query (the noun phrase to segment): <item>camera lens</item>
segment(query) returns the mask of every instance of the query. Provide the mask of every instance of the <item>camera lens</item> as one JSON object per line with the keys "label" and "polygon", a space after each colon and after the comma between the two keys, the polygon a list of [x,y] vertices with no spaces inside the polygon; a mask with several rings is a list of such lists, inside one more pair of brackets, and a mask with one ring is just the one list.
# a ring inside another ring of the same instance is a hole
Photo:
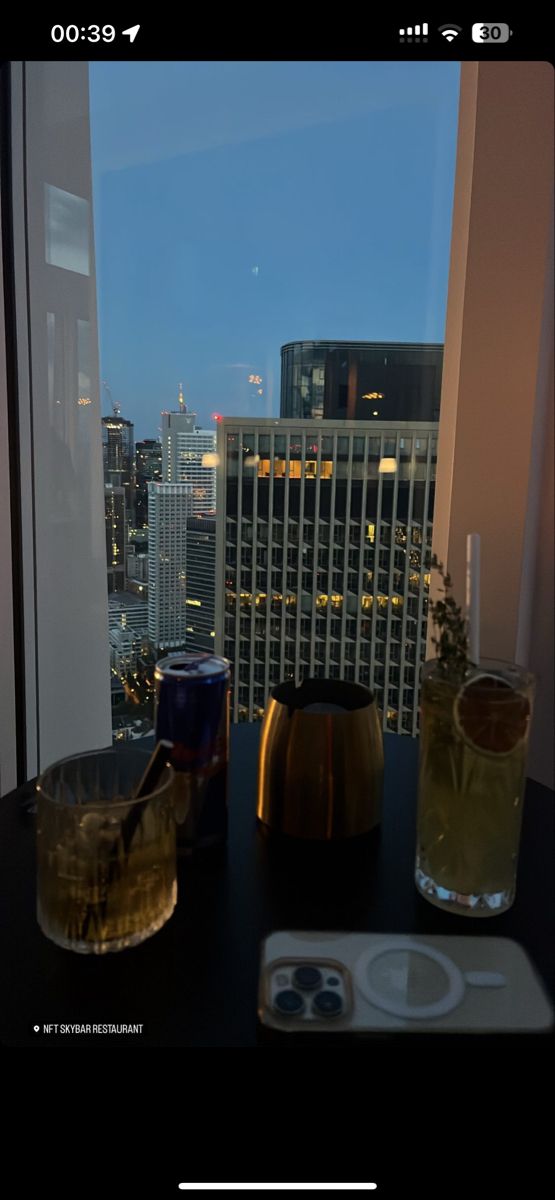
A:
{"label": "camera lens", "polygon": [[339,1015],[342,1011],[342,1001],[340,995],[334,992],[324,990],[320,992],[314,997],[313,1006],[314,1011],[319,1015],[327,1017],[333,1017]]}
{"label": "camera lens", "polygon": [[309,965],[296,968],[293,977],[293,984],[303,990],[314,990],[321,987],[322,983],[322,975],[319,969]]}
{"label": "camera lens", "polygon": [[297,992],[292,989],[286,989],[277,993],[274,998],[274,1007],[281,1013],[285,1015],[295,1015],[301,1012],[304,1008],[304,1000]]}

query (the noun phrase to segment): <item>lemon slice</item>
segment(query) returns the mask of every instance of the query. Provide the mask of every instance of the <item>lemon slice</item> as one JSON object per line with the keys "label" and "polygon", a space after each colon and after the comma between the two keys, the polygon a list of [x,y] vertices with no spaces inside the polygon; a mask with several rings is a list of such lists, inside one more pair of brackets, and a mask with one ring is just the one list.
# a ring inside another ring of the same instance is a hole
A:
{"label": "lemon slice", "polygon": [[463,685],[457,694],[454,704],[454,721],[457,732],[467,745],[478,753],[498,757],[510,755],[525,740],[530,716],[530,706],[527,697],[516,691],[505,681],[490,674],[484,673],[474,677],[469,683]]}

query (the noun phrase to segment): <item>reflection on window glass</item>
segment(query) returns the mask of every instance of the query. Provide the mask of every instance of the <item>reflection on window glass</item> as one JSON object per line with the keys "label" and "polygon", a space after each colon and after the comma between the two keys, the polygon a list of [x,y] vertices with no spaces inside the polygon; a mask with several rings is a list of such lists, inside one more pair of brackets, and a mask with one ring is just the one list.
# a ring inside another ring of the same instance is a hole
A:
{"label": "reflection on window glass", "polygon": [[236,477],[238,469],[238,458],[239,452],[237,435],[233,435],[227,434],[227,471],[228,477]]}
{"label": "reflection on window glass", "polygon": [[45,184],[45,252],[46,262],[51,265],[88,276],[90,272],[89,255],[89,204],[87,200],[49,184]]}
{"label": "reflection on window glass", "polygon": [[91,402],[90,352],[90,321],[77,320],[78,382],[78,406],[88,406]]}

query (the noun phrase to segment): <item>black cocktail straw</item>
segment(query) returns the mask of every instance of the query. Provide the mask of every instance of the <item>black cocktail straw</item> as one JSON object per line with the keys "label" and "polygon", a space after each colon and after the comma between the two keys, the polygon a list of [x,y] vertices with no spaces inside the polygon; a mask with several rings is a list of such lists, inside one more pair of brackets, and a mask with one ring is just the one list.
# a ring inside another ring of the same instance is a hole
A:
{"label": "black cocktail straw", "polygon": [[[155,791],[166,767],[174,744],[167,740],[159,740],[150,758],[142,777],[133,794],[133,799],[138,801],[143,799]],[[121,826],[121,835],[126,855],[128,853],[137,827],[140,822],[144,807],[144,803],[137,803],[130,809]]]}
{"label": "black cocktail straw", "polygon": [[[132,806],[121,824],[121,837],[126,857],[127,858],[135,832],[141,820],[144,809],[144,799],[156,790],[167,764],[173,745],[169,740],[159,740],[148,762],[142,777],[132,795],[132,799],[137,802]],[[109,887],[113,884],[120,874],[120,858],[118,852],[119,836],[115,841],[111,849],[108,873],[106,896],[102,904],[102,919],[105,920]],[[86,939],[92,916],[92,908],[89,904],[81,932],[82,941]]]}

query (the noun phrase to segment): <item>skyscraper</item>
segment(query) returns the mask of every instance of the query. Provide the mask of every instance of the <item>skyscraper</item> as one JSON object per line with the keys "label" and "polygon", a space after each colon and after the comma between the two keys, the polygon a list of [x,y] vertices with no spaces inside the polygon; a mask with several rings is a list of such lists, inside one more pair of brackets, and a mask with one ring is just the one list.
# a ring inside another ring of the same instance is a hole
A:
{"label": "skyscraper", "polygon": [[186,593],[187,615],[186,640],[187,648],[205,651],[214,652],[215,638],[215,569],[216,547],[216,519],[207,517],[189,517],[187,523],[187,570]]}
{"label": "skyscraper", "polygon": [[103,451],[104,483],[124,488],[127,514],[132,518],[134,513],[134,429],[133,423],[121,417],[119,413],[101,418]]}
{"label": "skyscraper", "polygon": [[106,538],[108,585],[108,592],[125,590],[126,573],[126,547],[128,526],[134,515],[134,428],[131,422],[120,417],[118,407],[115,403],[113,415],[101,418],[105,498]]}
{"label": "skyscraper", "polygon": [[419,667],[426,650],[427,602],[438,425],[434,422],[308,421],[224,418],[218,429],[218,451],[221,465],[218,474],[216,576],[216,650],[233,661],[232,720],[251,720],[261,718],[270,688],[283,679],[317,675],[361,682],[375,690],[386,729],[416,734],[418,717]]}
{"label": "skyscraper", "polygon": [[309,341],[289,343],[281,347],[281,392],[280,415],[284,418],[295,418],[375,421],[381,424],[385,421],[437,421],[439,417],[443,354],[443,345],[435,344]]}
{"label": "skyscraper", "polygon": [[186,561],[187,519],[192,513],[192,486],[188,484],[149,482],[148,487],[149,561],[148,624],[149,639],[159,651],[184,648],[186,640]]}
{"label": "skyscraper", "polygon": [[160,440],[146,439],[136,443],[135,452],[135,505],[134,510],[135,528],[141,529],[148,524],[148,481],[162,481],[162,446]]}
{"label": "skyscraper", "polygon": [[214,454],[216,449],[216,436],[214,432],[199,429],[195,424],[196,414],[188,412],[180,388],[178,412],[162,412],[162,477],[164,482],[192,484],[192,512],[196,515],[215,511],[216,491],[216,472],[214,463],[206,460],[205,456]]}
{"label": "skyscraper", "polygon": [[108,483],[105,487],[105,509],[106,547],[108,582],[108,592],[123,592],[125,588],[126,568],[126,550],[127,528],[125,500],[125,489]]}

